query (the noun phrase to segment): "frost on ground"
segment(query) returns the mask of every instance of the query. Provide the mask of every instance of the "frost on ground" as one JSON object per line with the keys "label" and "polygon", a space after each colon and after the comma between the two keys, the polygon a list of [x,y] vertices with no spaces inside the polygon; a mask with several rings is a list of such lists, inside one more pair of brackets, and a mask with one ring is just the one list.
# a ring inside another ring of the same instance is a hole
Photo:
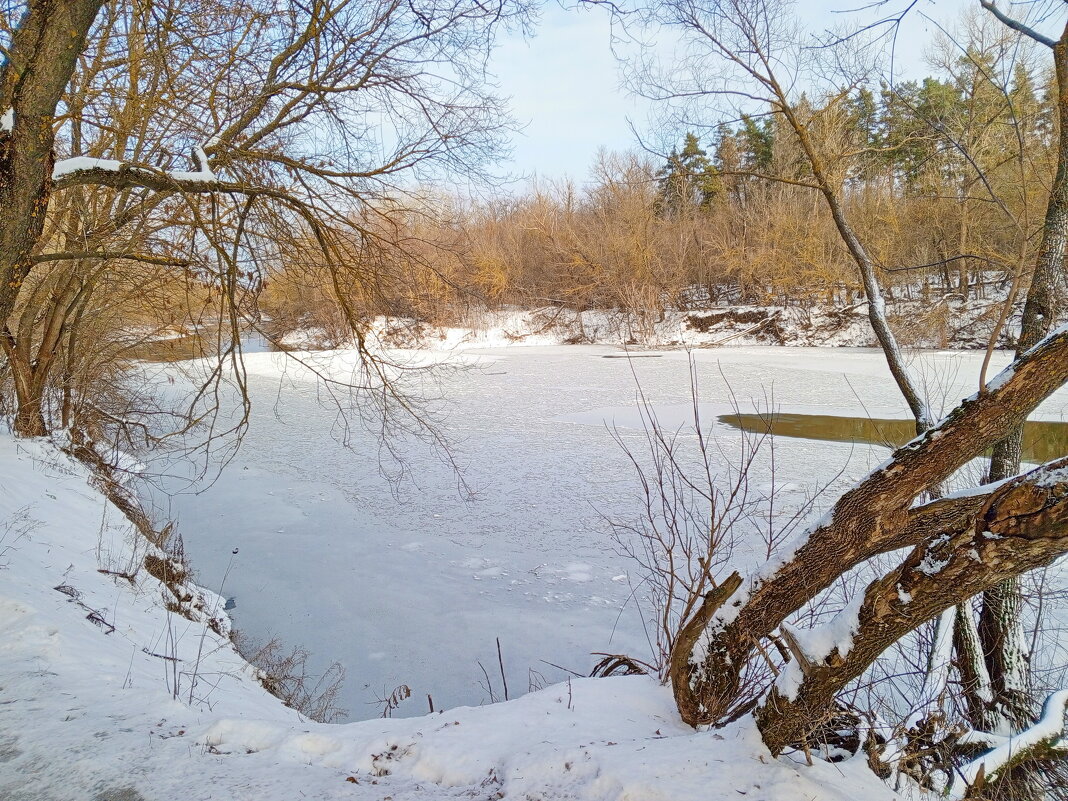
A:
{"label": "frost on ground", "polygon": [[[679,721],[669,691],[648,677],[575,680],[493,706],[454,709],[420,717],[333,725],[308,722],[266,693],[226,638],[202,622],[211,616],[220,621],[220,597],[201,592],[207,614],[197,623],[167,611],[168,590],[139,566],[150,548],[115,508],[87,484],[87,471],[44,442],[15,441],[5,436],[0,442],[0,662],[0,797],[8,801],[169,801],[173,799],[529,799],[626,799],[646,801],[745,797],[772,801],[898,798],[872,775],[861,757],[833,765],[771,758],[748,720],[718,732],[694,732]],[[225,619],[213,627],[226,632]]]}

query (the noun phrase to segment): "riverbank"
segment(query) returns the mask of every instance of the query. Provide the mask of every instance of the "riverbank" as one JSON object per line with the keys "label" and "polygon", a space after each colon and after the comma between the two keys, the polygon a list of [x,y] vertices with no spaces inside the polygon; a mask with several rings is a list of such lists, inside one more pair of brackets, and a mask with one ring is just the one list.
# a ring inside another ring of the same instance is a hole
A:
{"label": "riverbank", "polygon": [[804,757],[771,759],[749,720],[717,732],[695,732],[678,720],[669,691],[649,677],[571,680],[506,703],[436,712],[412,718],[329,725],[307,720],[266,693],[226,636],[220,597],[197,588],[198,603],[211,613],[190,619],[171,611],[168,590],[146,567],[153,547],[106,498],[89,485],[90,473],[49,443],[0,437],[0,651],[0,798],[11,801],[165,801],[179,798],[272,801],[312,798],[322,801],[424,801],[519,798],[546,801],[686,801],[741,794],[770,801],[871,799],[885,801],[899,797],[868,771],[863,755],[838,763],[804,764]]}
{"label": "riverbank", "polygon": [[[729,346],[779,345],[793,347],[874,347],[878,344],[868,320],[866,303],[859,302],[844,306],[823,305],[795,306],[713,306],[683,310],[577,310],[559,306],[525,309],[510,307],[495,309],[474,306],[453,311],[445,323],[382,317],[374,319],[370,340],[382,348],[452,350],[466,348],[579,344],[608,344],[617,346],[696,349]],[[955,293],[937,297],[900,298],[887,303],[889,319],[902,345],[922,349],[985,349],[1000,319],[1005,298],[992,288],[990,297],[965,299]],[[349,344],[344,333],[331,333],[321,328],[278,331],[278,340],[288,347],[316,349],[343,348]],[[997,347],[1013,348],[1019,325],[1019,307],[998,331]]]}

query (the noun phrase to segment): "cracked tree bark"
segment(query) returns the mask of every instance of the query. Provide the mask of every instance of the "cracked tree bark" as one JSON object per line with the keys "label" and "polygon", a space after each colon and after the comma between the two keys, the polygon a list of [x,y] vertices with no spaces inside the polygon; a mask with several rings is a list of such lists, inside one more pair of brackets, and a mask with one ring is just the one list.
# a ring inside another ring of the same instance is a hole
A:
{"label": "cracked tree bark", "polygon": [[794,684],[781,678],[757,711],[757,722],[768,748],[776,755],[792,744],[803,742],[831,707],[834,697],[853,679],[859,676],[879,655],[913,629],[948,608],[1019,573],[1046,565],[1068,551],[1068,458],[1047,464],[980,497],[982,505],[977,514],[966,513],[950,524],[930,531],[897,568],[868,585],[855,624],[852,646],[844,653],[834,650],[804,670],[795,662],[789,666]]}

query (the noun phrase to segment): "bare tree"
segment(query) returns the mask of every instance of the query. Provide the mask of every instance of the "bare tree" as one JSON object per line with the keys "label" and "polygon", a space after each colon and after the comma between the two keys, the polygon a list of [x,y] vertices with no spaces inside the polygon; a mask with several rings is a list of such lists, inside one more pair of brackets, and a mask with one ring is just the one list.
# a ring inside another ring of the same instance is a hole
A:
{"label": "bare tree", "polygon": [[[1036,287],[1048,326],[1020,352],[1012,366],[936,424],[908,370],[888,323],[875,262],[849,218],[843,198],[844,161],[828,159],[818,136],[831,102],[813,109],[793,97],[802,72],[800,36],[783,3],[669,0],[649,11],[655,22],[680,29],[689,46],[689,70],[660,77],[646,72],[647,91],[662,97],[741,100],[769,109],[792,132],[808,173],[772,178],[818,191],[860,273],[868,301],[869,317],[893,376],[914,415],[919,436],[844,495],[824,517],[756,575],[723,579],[684,623],[671,656],[671,681],[683,718],[693,723],[722,723],[754,709],[766,743],[774,753],[808,742],[834,709],[835,697],[885,650],[920,625],[971,596],[1056,559],[1068,550],[1064,462],[1053,462],[1023,474],[972,492],[938,499],[936,489],[966,463],[1019,426],[1037,403],[1068,380],[1068,369],[1056,365],[1068,346],[1068,332],[1053,328],[1057,311]],[[832,622],[815,633],[784,626],[787,618],[823,593],[837,578],[860,568],[875,573],[875,578]],[[781,639],[787,643],[792,659],[770,688],[755,688],[739,679],[755,659],[767,657],[762,642]],[[1048,260],[1050,246],[1064,250],[1063,206],[1055,188],[1038,261]],[[909,552],[886,567],[876,560],[901,549]],[[1009,772],[992,757],[987,769],[1002,778]],[[707,72],[709,63],[726,66],[723,73]],[[841,98],[856,83],[830,91]]]}
{"label": "bare tree", "polygon": [[[1014,17],[1008,16],[993,1],[981,0],[981,6],[1006,26],[1052,51],[1054,71],[1054,108],[1057,120],[1056,167],[1041,231],[1041,237],[1024,308],[1017,348],[1017,357],[1048,335],[1061,316],[1066,291],[1065,248],[1068,235],[1068,24],[1057,41],[1045,36]],[[995,703],[1017,728],[1028,725],[1033,721],[1027,681],[1027,649],[1023,641],[1021,620],[1022,600],[1018,582],[1011,579],[984,593],[979,625],[979,633]],[[989,478],[993,481],[1005,479],[1020,471],[1023,430],[1021,426],[994,447]]]}
{"label": "bare tree", "polygon": [[[386,238],[391,226],[366,223],[418,202],[410,190],[421,177],[465,174],[498,151],[509,125],[502,103],[486,88],[484,66],[494,35],[503,25],[525,25],[522,3],[428,2],[329,0],[307,4],[260,2],[192,7],[176,0],[142,3],[123,0],[33,1],[7,12],[0,78],[0,292],[1,342],[14,387],[16,433],[42,435],[54,424],[44,400],[72,326],[92,320],[105,275],[136,275],[148,265],[169,269],[189,286],[205,287],[217,301],[214,323],[227,332],[221,357],[240,358],[240,328],[256,321],[256,291],[276,268],[313,242],[327,267],[343,314],[362,348],[366,319],[348,301],[352,293],[345,283],[371,277],[338,269],[354,240],[365,253],[399,249]],[[364,348],[369,374],[386,378]]]}

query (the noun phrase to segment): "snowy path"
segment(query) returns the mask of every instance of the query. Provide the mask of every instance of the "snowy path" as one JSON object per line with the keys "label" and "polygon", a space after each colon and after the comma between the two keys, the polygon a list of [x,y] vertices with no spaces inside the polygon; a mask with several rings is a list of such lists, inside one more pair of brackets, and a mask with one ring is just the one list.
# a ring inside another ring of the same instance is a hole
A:
{"label": "snowy path", "polygon": [[[236,598],[235,626],[261,640],[271,636],[309,648],[324,665],[335,658],[347,667],[349,678],[343,703],[353,720],[378,715],[374,700],[407,683],[414,695],[397,714],[425,713],[429,693],[437,708],[489,701],[480,661],[501,696],[495,639],[500,637],[511,696],[527,691],[535,670],[551,682],[567,677],[548,662],[586,673],[595,661],[590,651],[628,652],[647,659],[648,649],[640,620],[626,598],[640,577],[617,551],[602,516],[630,520],[638,511],[635,477],[604,423],[614,423],[627,441],[640,448],[643,437],[635,407],[635,375],[666,426],[686,423],[690,408],[687,356],[678,352],[627,361],[612,347],[564,346],[466,351],[480,366],[446,378],[447,418],[444,427],[477,499],[466,503],[457,495],[455,475],[421,445],[405,447],[413,476],[393,491],[378,470],[376,445],[370,435],[358,434],[350,451],[339,446],[328,433],[337,414],[319,405],[315,385],[289,379],[279,392],[279,354],[248,355],[255,409],[251,429],[240,453],[215,484],[200,495],[176,495],[164,511],[176,515],[200,583],[218,591],[233,548],[241,549],[221,591]],[[880,416],[906,416],[880,355],[871,350],[740,348],[696,352],[705,424],[730,411],[731,391],[744,412],[770,394],[783,410]],[[796,503],[808,489],[844,470],[837,487],[862,474],[886,454],[866,446],[782,439],[776,443],[776,481]],[[956,352],[925,355],[922,373],[932,387],[936,409],[943,395],[949,405],[973,391],[980,355]],[[1061,393],[1041,409],[1046,419],[1063,419],[1068,397]],[[716,432],[729,455],[740,434],[717,423]],[[766,491],[772,479],[765,472],[754,483]]]}

